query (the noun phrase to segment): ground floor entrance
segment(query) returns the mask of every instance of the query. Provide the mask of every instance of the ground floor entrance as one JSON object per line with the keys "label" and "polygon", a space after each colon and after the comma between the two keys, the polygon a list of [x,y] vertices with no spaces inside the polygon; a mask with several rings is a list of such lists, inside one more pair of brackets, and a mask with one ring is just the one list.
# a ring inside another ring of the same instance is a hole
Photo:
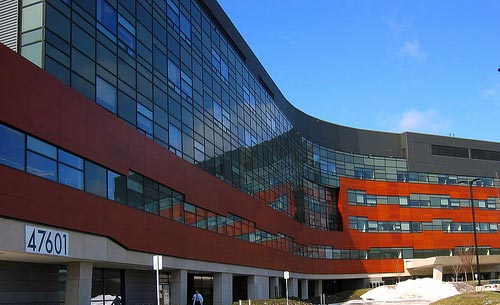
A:
{"label": "ground floor entrance", "polygon": [[153,254],[126,249],[112,240],[105,237],[44,226],[6,218],[0,218],[0,233],[10,238],[0,238],[0,305],[128,305],[154,305],[159,301],[161,305],[191,305],[194,292],[198,290],[204,298],[204,305],[229,305],[240,300],[270,299],[284,297],[287,290],[289,297],[305,299],[318,296],[327,291],[334,291],[352,276],[348,275],[328,275],[306,274],[290,272],[288,280],[284,280],[284,270],[276,270],[192,260],[184,258],[163,256],[156,262],[158,272],[154,271]]}

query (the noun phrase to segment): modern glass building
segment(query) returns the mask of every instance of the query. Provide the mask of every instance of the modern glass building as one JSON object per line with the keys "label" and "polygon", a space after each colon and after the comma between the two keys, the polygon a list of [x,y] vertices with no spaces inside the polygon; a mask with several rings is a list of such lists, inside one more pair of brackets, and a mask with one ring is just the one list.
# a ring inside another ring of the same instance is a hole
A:
{"label": "modern glass building", "polygon": [[[290,296],[309,298],[342,290],[394,282],[402,278],[428,276],[446,280],[464,273],[453,272],[460,263],[459,254],[473,248],[479,251],[481,279],[500,276],[500,202],[499,197],[500,143],[412,133],[397,134],[356,129],[318,120],[296,109],[283,95],[215,0],[5,0],[0,5],[0,172],[0,304],[106,304],[119,297],[123,304],[156,303],[157,290],[162,304],[182,305],[189,303],[196,288],[203,294],[206,304],[226,305],[240,299],[258,299],[285,296],[284,271],[290,271],[289,287]],[[162,255],[162,267],[157,288],[152,256]]]}

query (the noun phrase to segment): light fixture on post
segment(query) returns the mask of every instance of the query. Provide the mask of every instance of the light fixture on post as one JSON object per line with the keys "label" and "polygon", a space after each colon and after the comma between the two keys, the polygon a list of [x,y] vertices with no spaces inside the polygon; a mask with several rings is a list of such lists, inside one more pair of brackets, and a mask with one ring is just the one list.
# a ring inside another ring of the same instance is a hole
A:
{"label": "light fixture on post", "polygon": [[473,229],[474,241],[474,246],[476,261],[476,269],[478,286],[481,286],[481,279],[480,270],[479,257],[478,250],[477,231],[476,227],[475,210],[474,200],[473,189],[473,184],[478,181],[484,181],[480,178],[476,178],[470,181],[459,181],[458,184],[463,184],[461,183],[469,184],[470,192],[470,200],[471,204],[472,220]]}

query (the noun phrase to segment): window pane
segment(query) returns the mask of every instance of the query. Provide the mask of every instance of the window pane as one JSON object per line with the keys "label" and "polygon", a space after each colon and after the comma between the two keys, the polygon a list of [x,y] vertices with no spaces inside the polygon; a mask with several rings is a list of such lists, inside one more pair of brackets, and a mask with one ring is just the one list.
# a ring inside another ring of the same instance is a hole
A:
{"label": "window pane", "polygon": [[45,157],[29,151],[27,155],[27,170],[28,172],[41,177],[47,179],[55,181],[56,179],[56,171],[57,165],[55,161]]}
{"label": "window pane", "polygon": [[56,147],[44,142],[30,136],[28,136],[28,141],[27,143],[28,149],[32,150],[53,159],[56,159],[56,154],[57,150]]}
{"label": "window pane", "polygon": [[116,28],[117,14],[113,7],[110,5],[104,0],[98,0],[98,6],[97,13],[98,21],[109,31],[113,34],[116,35]]}
{"label": "window pane", "polygon": [[160,215],[167,218],[171,219],[172,217],[172,197],[171,190],[165,186],[159,185],[159,201]]}
{"label": "window pane", "polygon": [[180,28],[183,34],[190,38],[191,34],[191,28],[189,20],[181,12],[180,17]]}
{"label": "window pane", "polygon": [[118,201],[116,202],[124,203],[125,197],[125,177],[120,176],[120,175],[109,170],[107,172],[107,191],[108,199]]}
{"label": "window pane", "polygon": [[[128,31],[122,26],[120,25],[118,29],[118,37],[120,40],[124,45],[124,47],[130,49],[126,51],[134,51],[135,49],[135,37]],[[134,52],[128,53],[133,56]]]}
{"label": "window pane", "polygon": [[3,125],[0,125],[0,163],[17,169],[24,170],[25,166],[25,136],[21,133],[14,130]]}
{"label": "window pane", "polygon": [[106,182],[106,169],[100,166],[89,161],[85,161],[85,191],[95,194],[102,197],[106,197],[107,193]]}
{"label": "window pane", "polygon": [[168,78],[175,86],[180,87],[180,70],[172,61],[168,60]]}
{"label": "window pane", "polygon": [[107,82],[97,76],[96,95],[96,102],[103,107],[116,114],[116,101],[117,99],[116,88]]}
{"label": "window pane", "polygon": [[143,185],[143,178],[141,175],[134,173],[130,173],[127,178],[127,205],[139,209],[143,209],[143,194],[144,190]]}
{"label": "window pane", "polygon": [[40,3],[35,5],[27,7],[22,9],[22,31],[24,32],[41,27],[42,27],[43,21],[43,3]]}
{"label": "window pane", "polygon": [[182,150],[182,139],[181,132],[178,128],[171,124],[169,124],[169,144],[173,147],[178,150]]}
{"label": "window pane", "polygon": [[147,133],[151,135],[153,134],[153,125],[152,121],[139,114],[137,116],[137,127]]}
{"label": "window pane", "polygon": [[79,170],[69,166],[60,163],[59,166],[59,182],[66,185],[82,190],[83,188],[83,172]]}
{"label": "window pane", "polygon": [[83,171],[83,160],[79,157],[76,156],[61,149],[59,149],[59,162],[61,162],[76,168],[78,169],[82,169]]}

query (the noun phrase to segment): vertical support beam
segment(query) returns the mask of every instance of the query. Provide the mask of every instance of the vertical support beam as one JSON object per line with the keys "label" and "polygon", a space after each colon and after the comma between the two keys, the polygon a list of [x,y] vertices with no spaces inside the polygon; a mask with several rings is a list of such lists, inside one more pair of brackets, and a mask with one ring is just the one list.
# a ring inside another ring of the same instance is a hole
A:
{"label": "vertical support beam", "polygon": [[233,293],[233,275],[229,273],[215,273],[214,276],[213,299],[213,304],[220,305],[231,305],[233,297],[232,291]]}
{"label": "vertical support beam", "polygon": [[269,277],[263,276],[248,276],[248,297],[250,300],[261,299],[269,299]]}
{"label": "vertical support beam", "polygon": [[323,292],[323,285],[322,280],[316,280],[315,283],[315,287],[314,296],[320,296]]}
{"label": "vertical support beam", "polygon": [[269,280],[269,294],[271,299],[279,298],[280,297],[280,293],[279,278],[277,277],[270,277]]}
{"label": "vertical support beam", "polygon": [[434,265],[433,268],[433,279],[439,280],[442,281],[443,277],[443,266],[441,265]]}
{"label": "vertical support beam", "polygon": [[294,278],[290,278],[288,282],[289,288],[289,297],[299,297],[298,294],[298,279]]}
{"label": "vertical support beam", "polygon": [[187,270],[180,269],[182,270],[176,270],[172,272],[172,278],[170,295],[171,305],[185,305],[187,298]]}
{"label": "vertical support beam", "polygon": [[307,299],[309,298],[308,287],[308,280],[304,279],[300,281],[301,287],[301,298],[303,299]]}
{"label": "vertical support beam", "polygon": [[67,265],[66,291],[65,294],[65,304],[86,305],[90,303],[91,298],[92,282],[92,278],[93,264],[88,262],[72,262]]}

